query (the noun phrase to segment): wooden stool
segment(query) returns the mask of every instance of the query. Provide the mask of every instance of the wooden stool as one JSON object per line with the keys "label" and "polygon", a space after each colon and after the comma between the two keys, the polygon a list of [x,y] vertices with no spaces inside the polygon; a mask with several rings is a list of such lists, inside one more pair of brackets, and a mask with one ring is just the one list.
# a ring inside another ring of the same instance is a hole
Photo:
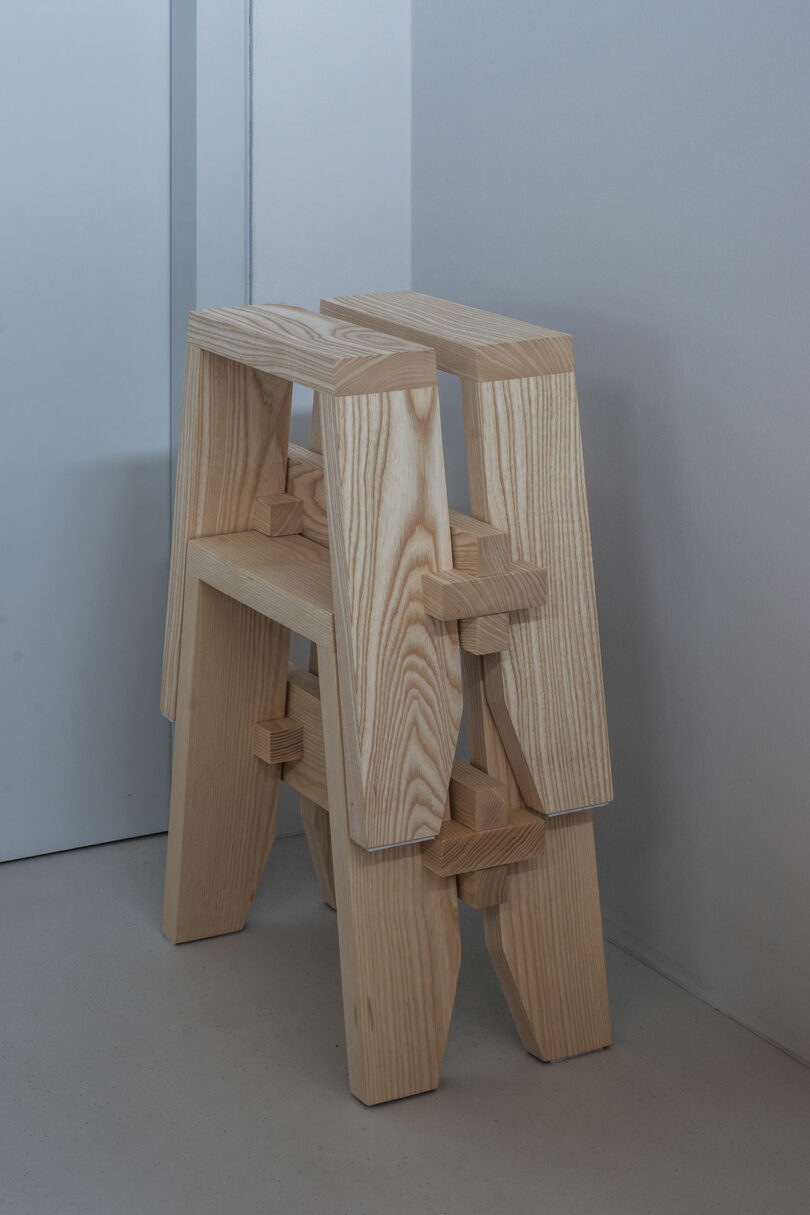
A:
{"label": "wooden stool", "polygon": [[[284,306],[217,309],[191,315],[178,473],[162,707],[176,722],[164,930],[177,943],[241,929],[275,835],[279,780],[302,793],[302,814],[323,895],[337,907],[350,1087],[368,1105],[437,1086],[460,964],[457,896],[485,908],[487,943],[526,1047],[546,1059],[607,1045],[610,1035],[589,805],[610,795],[588,534],[569,338],[406,293],[324,302],[321,316]],[[447,511],[435,359],[465,377],[465,419],[475,520]],[[288,444],[292,382],[316,389],[312,451]],[[473,764],[454,760],[462,703],[462,666]],[[289,666],[290,630],[314,643],[309,672]]]}

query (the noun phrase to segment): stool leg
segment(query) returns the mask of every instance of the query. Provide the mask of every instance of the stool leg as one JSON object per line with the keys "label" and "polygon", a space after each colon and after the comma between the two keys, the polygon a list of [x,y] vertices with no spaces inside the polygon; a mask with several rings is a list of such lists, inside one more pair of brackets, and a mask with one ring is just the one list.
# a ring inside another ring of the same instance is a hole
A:
{"label": "stool leg", "polygon": [[252,732],[257,720],[284,716],[290,631],[191,577],[186,582],[178,702],[174,749],[163,930],[167,937],[177,943],[241,930],[267,860],[276,832],[280,766],[265,764],[252,754]]}
{"label": "stool leg", "polygon": [[301,794],[300,801],[300,812],[309,851],[321,895],[324,900],[334,911],[336,904],[329,820],[329,813],[310,799]]}
{"label": "stool leg", "polygon": [[419,844],[368,852],[349,838],[336,656],[320,648],[319,663],[332,840],[350,1089],[364,1104],[371,1105],[433,1089],[438,1085],[454,999],[461,953],[455,878],[441,878],[424,868]]}
{"label": "stool leg", "polygon": [[[544,855],[510,867],[505,901],[484,910],[485,939],[491,958],[525,1049],[546,1062],[610,1046],[611,1030],[591,811],[583,811],[546,819]],[[513,798],[518,791],[485,698],[482,659],[465,653],[462,659],[471,761],[509,785]]]}

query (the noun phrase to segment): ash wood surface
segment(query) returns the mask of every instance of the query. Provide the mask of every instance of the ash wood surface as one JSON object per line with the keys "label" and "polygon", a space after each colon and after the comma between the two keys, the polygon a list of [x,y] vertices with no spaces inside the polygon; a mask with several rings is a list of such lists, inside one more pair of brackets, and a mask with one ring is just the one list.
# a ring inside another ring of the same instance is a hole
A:
{"label": "ash wood surface", "polygon": [[334,625],[329,554],[324,548],[298,535],[270,538],[252,530],[190,541],[188,547],[188,569],[195,576],[252,608],[319,644],[334,647]]}
{"label": "ash wood surface", "polygon": [[507,882],[509,871],[509,866],[499,866],[460,874],[457,878],[458,898],[474,908],[480,909],[497,905],[507,898]]}
{"label": "ash wood surface", "polygon": [[257,496],[254,502],[250,519],[251,529],[259,531],[268,536],[277,536],[301,533],[303,524],[303,503],[297,498],[285,492],[263,496]]}
{"label": "ash wood surface", "polygon": [[435,836],[441,825],[462,710],[458,630],[431,619],[424,610],[423,575],[451,567],[452,557],[437,392],[435,386],[412,391],[350,397],[321,394],[320,406],[325,475],[350,824],[353,839],[368,849]]}
{"label": "ash wood surface", "polygon": [[328,813],[323,807],[303,794],[300,799],[300,812],[309,851],[318,885],[323,901],[334,910],[336,910],[331,839]]}
{"label": "ash wood surface", "polygon": [[451,509],[449,513],[453,566],[456,570],[473,574],[505,572],[509,568],[511,556],[508,534],[478,520]]}
{"label": "ash wood surface", "polygon": [[509,613],[496,614],[459,620],[459,638],[462,649],[476,655],[497,653],[507,648],[509,640]]}
{"label": "ash wood surface", "polygon": [[506,901],[485,911],[484,921],[487,946],[525,1049],[547,1062],[602,1048],[612,1043],[591,811],[584,811],[546,820],[546,851],[542,857],[511,867],[508,880]]}
{"label": "ash wood surface", "polygon": [[507,864],[539,855],[544,847],[544,819],[528,810],[518,807],[507,811],[507,825],[490,829],[475,831],[452,819],[444,822],[437,837],[423,845],[423,860],[426,867],[443,876]]}
{"label": "ash wood surface", "polygon": [[164,934],[176,943],[241,930],[275,837],[280,767],[264,763],[253,754],[253,732],[255,721],[284,715],[290,631],[190,576],[187,583],[177,723],[175,732],[163,926]]}
{"label": "ash wood surface", "polygon": [[550,815],[610,802],[612,787],[587,507],[574,374],[568,374],[496,383],[462,385],[472,511],[509,532],[513,558],[542,565],[548,573],[548,598],[543,610],[518,612],[511,618],[509,646],[502,659],[505,702],[543,810]]}
{"label": "ash wood surface", "polygon": [[175,500],[160,711],[173,720],[175,716],[183,608],[187,541],[191,538],[247,530],[255,496],[282,492],[285,486],[291,394],[291,384],[204,350],[192,343],[188,345]]}
{"label": "ash wood surface", "polygon": [[[288,490],[291,482],[297,487],[304,511],[303,533],[316,542],[328,547],[328,534],[320,425],[320,395],[316,390],[313,394],[313,404],[310,428],[310,450],[296,446],[290,448],[288,459]],[[334,877],[325,772],[324,768],[322,793],[301,789],[300,813],[314,870],[323,899],[330,907],[335,908]],[[318,676],[317,647],[313,642],[310,646],[309,673]],[[321,730],[321,749],[323,745],[322,734],[322,723],[319,701],[318,726]]]}
{"label": "ash wood surface", "polygon": [[[591,816],[588,811],[546,819],[544,854],[509,868],[504,899],[484,913],[484,924],[487,946],[523,1044],[529,1052],[546,1061],[578,1054],[611,1044],[611,1032]],[[482,659],[464,653],[462,663],[470,755],[474,763],[508,784],[512,798],[520,794],[486,698]]]}
{"label": "ash wood surface", "polygon": [[416,388],[436,382],[436,357],[432,350],[347,322],[323,316],[289,304],[251,304],[237,307],[216,307],[191,314],[188,319],[188,340],[206,350],[305,387],[341,394],[356,392],[381,392],[403,388]]}
{"label": "ash wood surface", "polygon": [[349,834],[341,737],[341,711],[335,654],[322,648],[318,656],[330,805],[330,819],[350,1088],[367,1106],[435,1088],[439,1080],[460,965],[460,942],[456,879],[438,877],[423,866],[419,844],[369,853],[354,843]]}
{"label": "ash wood surface", "polygon": [[290,443],[288,451],[287,474],[287,492],[301,501],[302,515],[301,534],[326,548],[329,541],[322,453]]}
{"label": "ash wood surface", "polygon": [[335,320],[285,303],[218,308],[192,312],[189,321],[188,340],[199,347],[236,362],[305,386],[338,394],[371,393],[429,385],[436,380],[435,356],[432,350],[345,321]]}
{"label": "ash wood surface", "polygon": [[545,571],[537,566],[521,561],[513,562],[505,572],[472,574],[453,570],[424,574],[422,586],[426,612],[438,619],[444,621],[513,611],[520,608],[539,607],[545,602],[547,581]]}
{"label": "ash wood surface", "polygon": [[434,347],[439,368],[454,374],[483,381],[570,371],[573,367],[573,350],[570,336],[522,321],[511,319],[460,304],[411,291],[325,299],[321,301],[321,313],[378,329],[386,333]]}
{"label": "ash wood surface", "polygon": [[303,670],[294,664],[289,664],[286,709],[286,715],[301,724],[303,732],[301,757],[286,763],[282,771],[282,780],[301,794],[303,798],[315,803],[326,811],[328,807],[321,701],[318,676]]}
{"label": "ash wood surface", "polygon": [[475,831],[506,826],[508,817],[508,788],[486,773],[457,757],[453,764],[449,789],[451,815],[454,820]]}
{"label": "ash wood surface", "polygon": [[289,717],[285,716],[259,722],[254,726],[253,743],[254,754],[266,763],[272,764],[298,760],[303,756],[303,724]]}

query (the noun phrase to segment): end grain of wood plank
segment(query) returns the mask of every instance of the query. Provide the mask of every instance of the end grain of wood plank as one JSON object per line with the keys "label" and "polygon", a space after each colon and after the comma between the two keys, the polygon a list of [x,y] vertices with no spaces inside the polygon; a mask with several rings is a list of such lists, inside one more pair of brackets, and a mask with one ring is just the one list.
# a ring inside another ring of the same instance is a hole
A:
{"label": "end grain of wood plank", "polygon": [[300,759],[303,753],[303,725],[287,716],[258,722],[254,725],[253,744],[253,753],[265,763],[273,764]]}
{"label": "end grain of wood plank", "polygon": [[541,607],[546,601],[546,574],[544,570],[525,562],[514,562],[504,573],[488,574],[470,574],[449,570],[438,573],[428,573],[423,576],[423,589],[426,611],[437,619],[447,621]]}
{"label": "end grain of wood plank", "polygon": [[189,321],[188,340],[208,351],[301,385],[339,394],[370,393],[421,387],[436,382],[435,354],[431,349],[287,304],[269,304],[217,308],[192,312]]}
{"label": "end grain of wood plank", "polygon": [[334,298],[321,301],[321,313],[371,327],[392,335],[433,346],[439,369],[461,376],[482,381],[571,371],[573,367],[573,345],[569,335],[524,321],[504,317],[451,301],[411,291]]}
{"label": "end grain of wood plank", "polygon": [[508,811],[508,826],[482,831],[473,831],[452,819],[444,823],[438,836],[422,846],[423,861],[428,868],[442,876],[507,864],[541,855],[544,843],[544,820],[523,807]]}

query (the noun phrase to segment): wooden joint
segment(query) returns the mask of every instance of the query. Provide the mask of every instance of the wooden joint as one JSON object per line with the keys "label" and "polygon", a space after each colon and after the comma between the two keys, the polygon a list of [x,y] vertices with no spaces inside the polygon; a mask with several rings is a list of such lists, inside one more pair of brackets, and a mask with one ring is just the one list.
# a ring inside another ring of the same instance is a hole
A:
{"label": "wooden joint", "polygon": [[303,756],[303,725],[288,716],[255,723],[253,741],[253,754],[266,763],[274,764],[299,759]]}
{"label": "wooden joint", "polygon": [[499,653],[509,647],[509,616],[507,612],[459,620],[459,639],[462,649],[475,655]]}
{"label": "wooden joint", "polygon": [[457,875],[457,889],[459,899],[477,909],[498,905],[506,902],[509,867],[505,865],[464,873]]}
{"label": "wooden joint", "polygon": [[521,806],[508,811],[507,825],[487,830],[474,831],[453,819],[444,822],[438,836],[422,845],[422,859],[427,868],[441,876],[448,876],[506,865],[541,855],[544,848],[544,819]]}
{"label": "wooden joint", "polygon": [[317,675],[290,663],[288,673],[286,712],[288,716],[301,723],[303,728],[303,749],[300,758],[292,758],[285,762],[281,775],[285,783],[324,810],[328,810],[327,786],[323,728],[319,680]]}
{"label": "wooden joint", "polygon": [[449,788],[451,818],[474,831],[479,831],[508,826],[507,787],[484,772],[456,757],[453,764]]}
{"label": "wooden joint", "polygon": [[505,572],[509,567],[511,560],[510,544],[508,533],[472,517],[451,509],[449,515],[453,563],[455,570],[476,574]]}
{"label": "wooden joint", "polygon": [[254,501],[250,518],[250,528],[272,537],[301,533],[303,527],[303,501],[287,493],[276,493],[271,495],[257,496]]}
{"label": "wooden joint", "polygon": [[433,617],[445,621],[492,615],[517,610],[540,607],[546,602],[546,570],[525,562],[513,562],[505,572],[488,574],[473,574],[455,570],[424,573],[422,579],[423,598],[426,612]]}

